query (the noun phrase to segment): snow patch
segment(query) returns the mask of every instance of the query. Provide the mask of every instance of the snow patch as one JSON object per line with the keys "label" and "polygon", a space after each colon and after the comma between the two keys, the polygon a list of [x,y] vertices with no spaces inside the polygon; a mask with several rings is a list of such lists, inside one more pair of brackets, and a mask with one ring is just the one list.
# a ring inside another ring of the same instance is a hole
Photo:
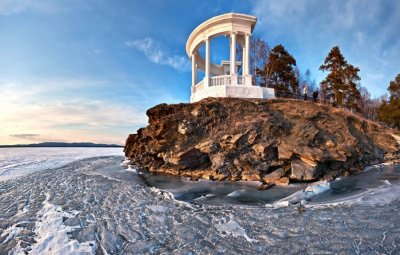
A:
{"label": "snow patch", "polygon": [[248,242],[258,242],[258,240],[250,238],[247,234],[245,230],[246,229],[243,229],[239,223],[234,220],[232,215],[231,214],[229,221],[225,223],[223,223],[215,224],[215,227],[220,233],[223,232],[229,235],[231,235],[235,237],[243,236]]}
{"label": "snow patch", "polygon": [[68,233],[76,229],[82,228],[79,225],[75,226],[67,226],[63,225],[63,217],[72,218],[79,212],[76,211],[69,213],[62,210],[60,206],[56,206],[48,202],[48,195],[46,199],[43,203],[43,208],[37,213],[40,215],[40,219],[35,223],[35,232],[37,236],[36,244],[31,247],[32,249],[29,255],[44,254],[95,254],[96,244],[96,240],[81,243],[68,237]]}
{"label": "snow patch", "polygon": [[18,227],[16,226],[22,223],[26,223],[24,222],[20,222],[10,227],[3,231],[3,232],[0,237],[2,238],[6,236],[7,236],[1,244],[7,243],[9,241],[18,235],[23,229],[22,227]]}
{"label": "snow patch", "polygon": [[330,189],[330,183],[326,181],[320,181],[312,184],[308,186],[303,190],[296,192],[293,194],[274,203],[273,202],[273,207],[277,207],[278,208],[288,206],[291,204],[296,204],[302,202],[303,205],[307,200],[308,200]]}
{"label": "snow patch", "polygon": [[153,194],[163,197],[164,199],[173,201],[175,204],[180,205],[185,207],[194,208],[192,204],[182,201],[175,199],[174,194],[168,191],[160,189],[155,187],[151,187],[150,190]]}
{"label": "snow patch", "polygon": [[212,198],[216,196],[213,194],[206,194],[205,196],[201,196],[193,200],[196,201],[203,201],[209,199],[207,198]]}
{"label": "snow patch", "polygon": [[[287,200],[282,200],[284,201],[279,201],[274,203],[272,207],[280,208],[289,206],[289,201]],[[270,205],[268,204],[265,206],[270,207]]]}
{"label": "snow patch", "polygon": [[163,206],[159,205],[149,205],[151,206],[146,206],[152,211],[158,213],[166,213],[168,211],[168,207]]}
{"label": "snow patch", "polygon": [[125,158],[125,160],[119,165],[123,167],[128,171],[132,171],[131,172],[137,173],[137,169],[135,168],[131,165],[131,161],[127,158]]}
{"label": "snow patch", "polygon": [[131,167],[131,166],[130,164],[126,170],[129,171],[134,172],[132,173],[137,173],[137,170],[136,169]]}
{"label": "snow patch", "polygon": [[244,190],[237,190],[235,191],[234,191],[230,193],[227,195],[225,196],[230,197],[239,197],[246,191]]}
{"label": "snow patch", "polygon": [[130,164],[130,160],[129,159],[125,157],[125,158],[121,164],[119,165],[122,166],[129,166]]}

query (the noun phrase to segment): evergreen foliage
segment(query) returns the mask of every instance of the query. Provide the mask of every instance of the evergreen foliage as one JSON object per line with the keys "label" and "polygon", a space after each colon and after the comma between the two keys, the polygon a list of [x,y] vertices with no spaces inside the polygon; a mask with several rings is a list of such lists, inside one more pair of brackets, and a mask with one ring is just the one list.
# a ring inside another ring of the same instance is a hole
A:
{"label": "evergreen foliage", "polygon": [[339,106],[343,106],[350,109],[354,109],[360,112],[360,99],[361,97],[357,82],[361,79],[358,75],[359,68],[352,65],[347,62],[341,53],[339,47],[335,45],[332,49],[321,66],[320,65],[320,70],[329,72],[325,79],[321,83],[322,96],[324,96],[323,100],[327,100]]}
{"label": "evergreen foliage", "polygon": [[384,122],[388,124],[392,125],[398,128],[400,128],[400,74],[398,74],[395,79],[395,80],[390,82],[390,84],[388,88],[390,95],[388,100],[382,100],[382,104],[379,109],[378,114],[379,119]]}
{"label": "evergreen foliage", "polygon": [[260,70],[260,72],[266,82],[267,85],[281,91],[297,93],[299,92],[299,84],[295,70],[296,62],[292,55],[289,54],[283,46],[279,44],[272,49],[269,55],[268,61],[263,70]]}

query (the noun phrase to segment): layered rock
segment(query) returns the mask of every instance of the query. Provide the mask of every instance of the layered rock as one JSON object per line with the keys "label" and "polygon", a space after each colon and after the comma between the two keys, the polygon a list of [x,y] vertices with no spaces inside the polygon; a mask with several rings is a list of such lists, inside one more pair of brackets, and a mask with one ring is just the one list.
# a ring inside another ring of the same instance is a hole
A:
{"label": "layered rock", "polygon": [[291,181],[312,181],[320,179],[331,179],[343,174],[350,174],[359,171],[368,165],[399,158],[399,146],[393,135],[400,135],[392,130],[388,130],[376,123],[367,121],[345,111],[304,101],[292,100],[251,100],[232,98],[209,98],[193,104],[159,105],[148,110],[149,125],[138,130],[136,134],[131,134],[127,139],[124,151],[126,156],[137,166],[150,172],[163,173],[190,177],[194,179],[202,178],[217,180],[243,180],[260,181],[270,184],[286,185]]}

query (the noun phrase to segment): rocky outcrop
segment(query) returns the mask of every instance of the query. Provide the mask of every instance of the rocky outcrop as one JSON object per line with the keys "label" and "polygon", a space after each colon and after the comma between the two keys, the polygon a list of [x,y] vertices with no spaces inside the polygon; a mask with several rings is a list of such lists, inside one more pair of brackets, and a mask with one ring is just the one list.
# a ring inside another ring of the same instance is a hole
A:
{"label": "rocky outcrop", "polygon": [[340,175],[358,172],[366,166],[389,160],[399,159],[399,146],[393,135],[395,131],[386,129],[378,124],[365,120],[345,111],[304,101],[292,100],[249,100],[233,98],[209,98],[196,103],[171,105],[162,104],[148,110],[149,125],[138,130],[136,134],[131,134],[127,139],[124,151],[132,163],[149,172],[164,173],[190,177],[194,179],[202,178],[217,180],[242,180],[261,181],[267,184],[287,185],[291,181],[312,181],[320,179],[331,179]]}

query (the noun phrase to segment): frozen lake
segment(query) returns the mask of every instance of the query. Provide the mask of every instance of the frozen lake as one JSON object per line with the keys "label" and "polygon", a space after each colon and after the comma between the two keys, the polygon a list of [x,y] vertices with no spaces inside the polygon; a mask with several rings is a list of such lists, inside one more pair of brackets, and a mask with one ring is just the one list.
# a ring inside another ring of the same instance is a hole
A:
{"label": "frozen lake", "polygon": [[[1,163],[7,180],[0,181],[0,254],[267,254],[400,254],[400,211],[399,166],[377,166],[361,174],[329,183],[299,184],[262,191],[258,191],[254,183],[209,182],[205,181],[192,182],[186,179],[159,175],[140,174],[123,166],[122,148],[113,149],[61,148],[42,149],[33,148],[15,152],[25,152],[25,155],[1,154]],[[4,162],[13,162],[19,166],[12,167]]]}
{"label": "frozen lake", "polygon": [[59,167],[80,159],[102,156],[123,156],[123,148],[44,148],[0,148],[0,181],[6,180],[20,176],[26,175],[41,170]]}

